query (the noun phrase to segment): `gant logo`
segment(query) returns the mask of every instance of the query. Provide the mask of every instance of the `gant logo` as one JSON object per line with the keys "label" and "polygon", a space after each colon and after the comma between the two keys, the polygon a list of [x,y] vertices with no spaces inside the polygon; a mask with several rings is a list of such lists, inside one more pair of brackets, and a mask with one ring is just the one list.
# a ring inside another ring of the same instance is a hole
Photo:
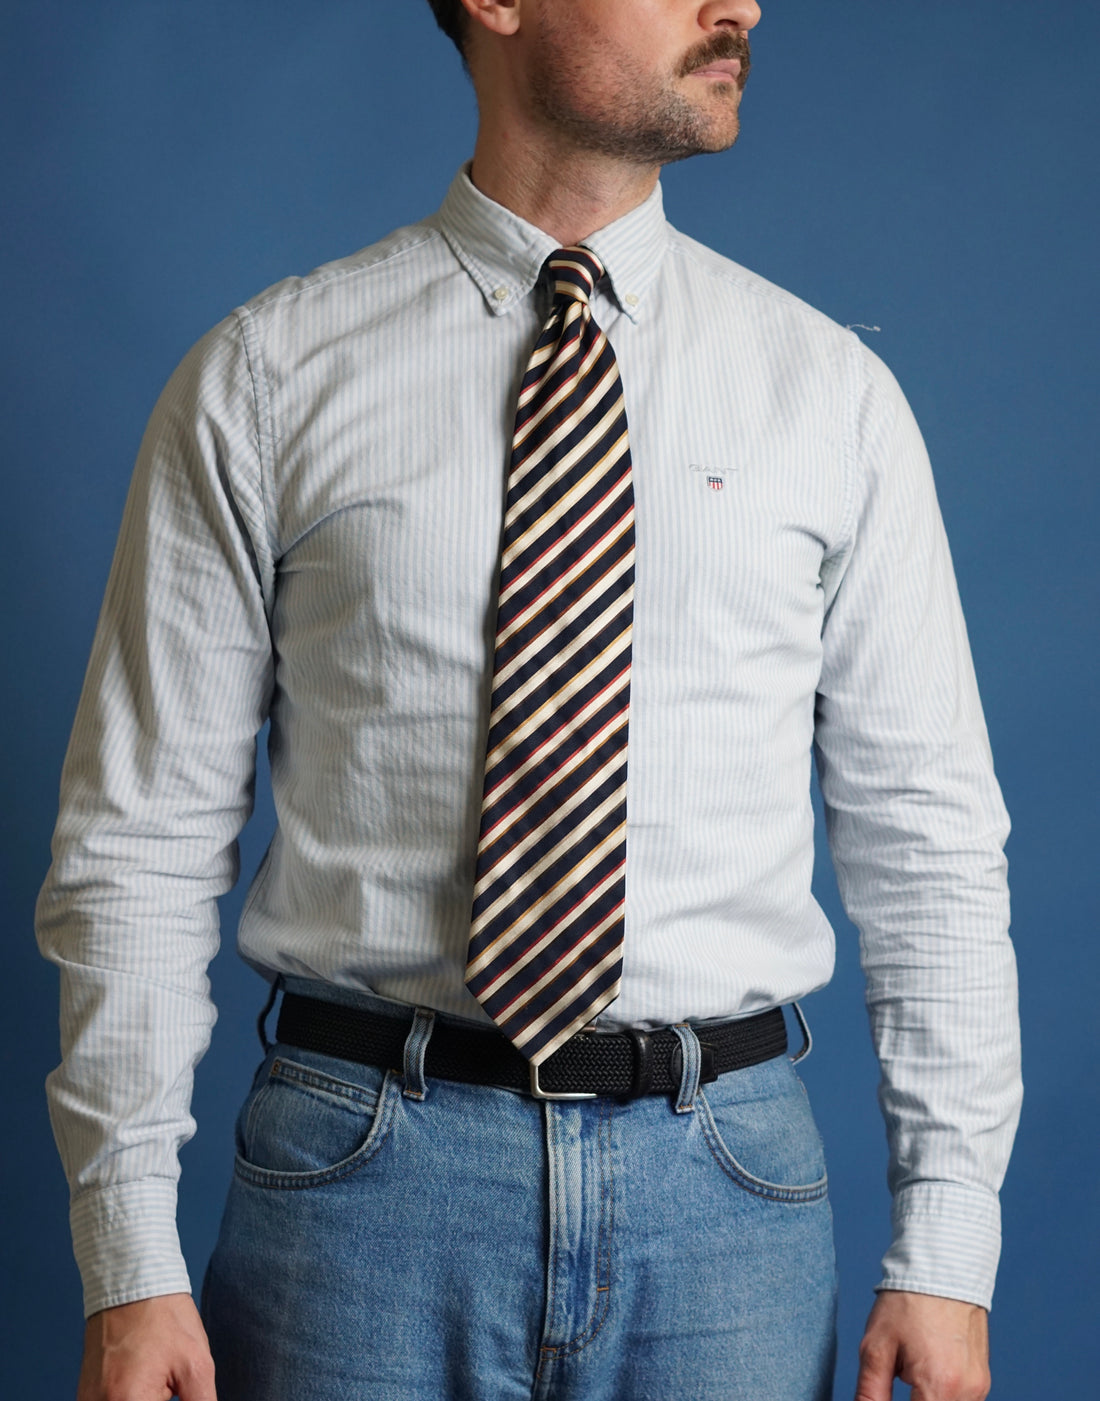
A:
{"label": "gant logo", "polygon": [[707,486],[714,491],[718,492],[724,488],[726,477],[732,469],[720,468],[692,462],[689,466],[691,471],[702,474],[705,478]]}

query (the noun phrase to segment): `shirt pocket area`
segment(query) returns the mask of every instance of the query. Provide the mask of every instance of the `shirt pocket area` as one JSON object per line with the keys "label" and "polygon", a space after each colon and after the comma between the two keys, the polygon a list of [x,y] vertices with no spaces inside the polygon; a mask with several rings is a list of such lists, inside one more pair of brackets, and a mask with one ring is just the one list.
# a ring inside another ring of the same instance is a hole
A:
{"label": "shirt pocket area", "polygon": [[826,1196],[828,1187],[823,1145],[804,1088],[786,1055],[758,1066],[726,1076],[700,1090],[696,1102],[696,1115],[709,1149],[724,1173],[741,1189],[761,1199],[795,1204],[816,1201]]}
{"label": "shirt pocket area", "polygon": [[[256,1185],[295,1189],[320,1185],[352,1173],[372,1156],[384,1137],[391,1115],[380,1111],[386,1106],[392,1109],[392,1077],[378,1068],[334,1061],[289,1047],[291,1054],[278,1047],[264,1074],[263,1067],[237,1121],[237,1175]],[[344,1079],[318,1064],[322,1060],[356,1077]]]}

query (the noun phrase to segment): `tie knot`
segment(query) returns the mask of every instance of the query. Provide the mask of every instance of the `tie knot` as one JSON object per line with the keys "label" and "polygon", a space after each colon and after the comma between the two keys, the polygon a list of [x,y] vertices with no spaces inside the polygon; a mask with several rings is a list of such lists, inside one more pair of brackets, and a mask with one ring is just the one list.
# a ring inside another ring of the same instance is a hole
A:
{"label": "tie knot", "polygon": [[547,265],[554,280],[554,296],[587,305],[591,294],[604,272],[603,264],[587,247],[575,246],[558,250],[548,258]]}

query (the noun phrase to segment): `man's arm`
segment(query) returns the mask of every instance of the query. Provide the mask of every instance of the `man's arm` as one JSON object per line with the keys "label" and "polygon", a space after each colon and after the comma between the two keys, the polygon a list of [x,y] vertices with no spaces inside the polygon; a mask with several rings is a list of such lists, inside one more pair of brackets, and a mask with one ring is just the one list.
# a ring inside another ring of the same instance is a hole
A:
{"label": "man's arm", "polygon": [[194,1131],[189,1109],[193,1067],[206,1049],[214,1016],[205,969],[219,942],[216,900],[238,877],[236,838],[252,807],[256,734],[264,720],[271,688],[272,658],[266,611],[271,575],[258,457],[259,437],[249,362],[235,319],[217,328],[188,355],[161,396],[142,444],[66,761],[51,869],[38,902],[39,947],[61,972],[62,1063],[48,1079],[51,1119],[70,1185],[74,1247],[85,1285],[85,1314],[190,1289],[174,1223],[179,1146]]}
{"label": "man's arm", "polygon": [[999,1252],[999,1192],[1021,1102],[1015,964],[1008,936],[1008,906],[1003,845],[1009,827],[995,779],[951,563],[923,443],[903,397],[882,362],[858,347],[859,411],[854,430],[852,511],[846,552],[825,564],[826,610],[816,732],[818,763],[832,854],[845,907],[858,928],[873,1038],[882,1070],[880,1097],[890,1145],[889,1181],[893,1197],[893,1242],[884,1260],[883,1292],[868,1330],[869,1377],[887,1354],[909,1370],[928,1348],[952,1350],[930,1296],[987,1309]]}

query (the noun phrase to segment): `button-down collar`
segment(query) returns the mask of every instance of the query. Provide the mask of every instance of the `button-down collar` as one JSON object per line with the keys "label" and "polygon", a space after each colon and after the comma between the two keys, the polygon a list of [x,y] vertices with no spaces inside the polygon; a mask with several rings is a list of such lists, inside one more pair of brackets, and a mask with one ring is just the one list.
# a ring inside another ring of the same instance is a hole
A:
{"label": "button-down collar", "polygon": [[[553,237],[477,190],[469,176],[469,166],[463,167],[455,177],[439,211],[430,222],[438,228],[481,291],[492,314],[507,314],[530,293],[548,256],[559,246]],[[643,312],[647,294],[652,289],[668,240],[668,228],[664,216],[660,184],[640,206],[583,240],[602,261],[615,298],[626,316],[635,323]]]}

